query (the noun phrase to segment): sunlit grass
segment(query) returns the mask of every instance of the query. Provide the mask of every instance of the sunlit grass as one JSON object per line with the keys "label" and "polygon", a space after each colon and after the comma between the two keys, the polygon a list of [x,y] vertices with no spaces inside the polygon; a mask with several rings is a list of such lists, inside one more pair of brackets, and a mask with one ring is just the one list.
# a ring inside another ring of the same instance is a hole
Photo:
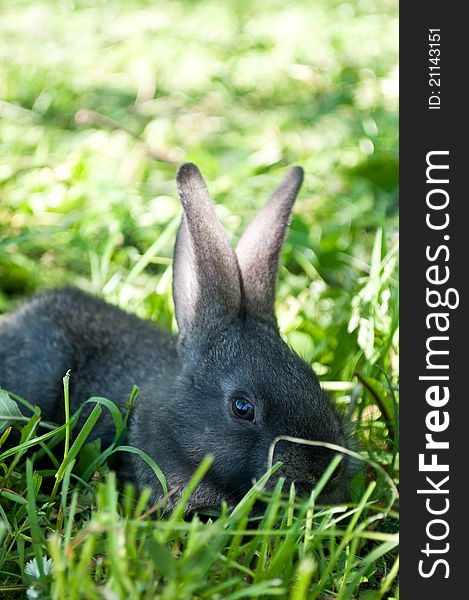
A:
{"label": "sunlit grass", "polygon": [[[171,513],[166,513],[164,499],[154,506],[148,504],[149,493],[137,498],[131,485],[118,490],[114,473],[107,468],[105,459],[109,452],[93,442],[86,447],[86,462],[94,459],[95,469],[74,464],[101,411],[101,405],[112,413],[116,430],[111,450],[117,447],[122,428],[120,413],[112,403],[95,399],[95,407],[69,449],[64,451],[62,462],[44,466],[44,459],[65,435],[66,425],[39,435],[37,413],[25,424],[19,445],[0,453],[0,463],[13,465],[0,480],[1,513],[2,517],[0,571],[8,583],[0,586],[2,593],[28,590],[29,597],[52,598],[88,598],[117,597],[144,598],[265,597],[275,595],[297,599],[323,597],[324,593],[336,593],[338,598],[350,598],[360,584],[373,581],[377,599],[389,589],[396,575],[392,570],[385,578],[378,570],[379,559],[385,556],[394,561],[398,541],[394,523],[397,517],[391,507],[396,496],[389,484],[387,492],[391,502],[384,506],[376,495],[377,481],[371,480],[356,503],[323,508],[314,501],[341,460],[336,456],[309,499],[296,498],[294,487],[282,493],[283,479],[279,480],[273,492],[265,493],[263,486],[268,477],[268,472],[233,510],[221,507],[221,513],[201,520],[198,515],[184,518],[188,498],[211,464],[210,456],[204,460]],[[15,402],[0,390],[0,402],[5,428],[9,413],[16,415]],[[261,517],[253,517],[249,513],[260,500],[266,506]],[[2,438],[3,444],[12,430],[7,428]]]}

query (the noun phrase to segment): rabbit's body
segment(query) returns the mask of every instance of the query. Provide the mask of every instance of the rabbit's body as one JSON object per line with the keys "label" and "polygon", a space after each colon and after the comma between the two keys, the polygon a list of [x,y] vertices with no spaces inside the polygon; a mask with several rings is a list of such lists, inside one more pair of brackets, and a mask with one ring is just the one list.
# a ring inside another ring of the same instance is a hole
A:
{"label": "rabbit's body", "polygon": [[[75,409],[91,396],[103,396],[109,398],[124,412],[134,384],[139,384],[139,397],[152,397],[155,410],[160,405],[160,401],[167,397],[169,384],[174,380],[180,368],[176,345],[177,338],[148,321],[142,320],[76,288],[63,288],[39,295],[20,309],[12,317],[0,323],[0,386],[41,407],[44,419],[62,423],[64,418],[63,384],[62,379],[67,370],[71,370],[70,403]],[[112,418],[105,409],[101,418],[93,432],[93,437],[100,437],[104,444],[111,441],[114,433]],[[91,410],[90,406],[83,410],[81,422]]]}
{"label": "rabbit's body", "polygon": [[[89,396],[104,396],[115,402],[124,414],[134,384],[140,389],[130,417],[128,443],[141,449],[154,459],[166,475],[170,487],[184,487],[205,454],[212,453],[215,462],[189,502],[189,509],[219,505],[222,499],[233,505],[267,469],[269,447],[280,435],[346,446],[348,437],[341,417],[323,394],[313,370],[280,339],[274,315],[275,284],[279,255],[294,200],[302,181],[302,170],[293,168],[242,237],[234,254],[216,217],[204,182],[195,165],[185,164],[178,173],[178,187],[184,210],[175,248],[173,291],[179,332],[177,337],[83,292],[68,288],[45,293],[31,301],[0,324],[0,386],[41,407],[45,418],[54,421],[64,420],[62,376],[71,369],[71,409],[76,410]],[[284,462],[279,475],[296,483],[297,491],[309,493],[334,454],[325,448],[282,441],[276,443],[274,459]],[[149,484],[156,499],[162,492],[151,469],[136,455],[124,455],[119,474],[141,488]],[[346,499],[350,467],[346,456],[341,469],[323,494],[321,500],[337,502]],[[93,434],[109,444],[115,432],[112,420],[105,410]]]}

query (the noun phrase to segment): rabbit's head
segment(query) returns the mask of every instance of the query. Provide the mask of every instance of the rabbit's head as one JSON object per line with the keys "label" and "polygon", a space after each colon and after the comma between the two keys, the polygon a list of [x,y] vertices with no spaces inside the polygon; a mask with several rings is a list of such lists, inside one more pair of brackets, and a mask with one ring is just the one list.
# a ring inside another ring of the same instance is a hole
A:
{"label": "rabbit's head", "polygon": [[[240,498],[267,469],[269,449],[278,435],[343,445],[348,441],[342,418],[322,392],[317,378],[310,366],[292,351],[280,337],[274,313],[275,289],[279,256],[289,221],[291,209],[302,182],[304,172],[298,167],[292,168],[268,201],[249,226],[233,251],[217,218],[204,181],[198,169],[192,164],[184,164],[178,172],[177,183],[184,211],[175,250],[173,291],[179,334],[179,353],[182,367],[175,393],[177,406],[171,411],[172,463],[169,469],[169,484],[184,484],[206,453],[214,455],[214,463],[190,502],[192,508],[217,504],[224,498],[230,504]],[[285,477],[288,484],[294,481],[298,491],[310,493],[334,454],[330,449],[282,440],[275,445],[274,462],[281,461],[283,467],[274,475]],[[343,501],[347,494],[347,456],[343,461],[322,496],[323,501]]]}

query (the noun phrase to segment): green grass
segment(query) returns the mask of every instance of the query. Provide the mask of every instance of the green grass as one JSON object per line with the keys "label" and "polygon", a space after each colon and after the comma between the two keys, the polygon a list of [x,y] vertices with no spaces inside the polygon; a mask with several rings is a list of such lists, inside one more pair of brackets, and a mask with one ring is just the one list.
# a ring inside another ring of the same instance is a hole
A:
{"label": "green grass", "polygon": [[[172,516],[117,484],[108,464],[117,448],[126,421],[109,401],[95,397],[93,413],[78,436],[70,437],[72,422],[59,428],[43,422],[37,408],[24,419],[10,396],[0,391],[0,598],[23,598],[28,588],[43,598],[243,598],[397,598],[397,503],[389,479],[399,485],[397,219],[397,4],[392,0],[362,0],[354,2],[254,0],[146,2],[142,0],[101,2],[39,0],[1,3],[0,33],[0,312],[8,312],[37,290],[67,283],[79,286],[176,332],[171,295],[171,256],[180,213],[174,182],[177,166],[186,159],[195,162],[206,177],[221,220],[234,243],[290,164],[302,164],[306,174],[282,257],[276,309],[282,336],[313,366],[341,410],[354,420],[359,453],[368,461],[353,481],[352,502],[344,507],[319,507],[313,499],[297,499],[293,490],[252,490],[235,511],[184,521],[184,504]],[[110,449],[86,442],[97,413],[111,411],[117,434]],[[268,502],[263,519],[253,522],[248,516],[250,507],[260,496]],[[66,452],[54,457],[53,448],[67,438]],[[12,443],[11,426],[20,431],[21,441]],[[164,484],[164,476],[154,464],[155,475]]]}
{"label": "green grass", "polygon": [[[148,492],[136,499],[133,486],[117,487],[114,473],[104,465],[85,475],[82,466],[74,460],[102,410],[98,402],[69,450],[65,450],[62,462],[51,469],[34,469],[35,463],[66,435],[66,425],[38,436],[39,419],[36,413],[24,427],[20,444],[0,454],[2,464],[13,463],[14,469],[5,470],[0,489],[3,543],[0,556],[1,572],[6,582],[0,589],[8,598],[29,589],[29,597],[52,598],[236,598],[280,596],[294,599],[334,597],[343,599],[354,597],[354,591],[360,586],[374,590],[367,597],[386,598],[397,572],[398,559],[394,556],[398,540],[395,528],[397,514],[391,508],[396,497],[388,483],[387,506],[379,502],[386,494],[376,496],[377,480],[370,480],[357,502],[342,506],[322,507],[314,501],[341,459],[336,457],[308,500],[296,498],[294,487],[282,494],[282,479],[269,495],[262,490],[269,473],[247,494],[233,511],[223,506],[219,515],[184,519],[184,509],[190,494],[211,464],[210,456],[203,462],[171,515],[164,512],[164,501],[157,506],[148,506]],[[259,499],[265,500],[266,508],[262,517],[250,517],[250,510]],[[84,464],[95,456],[103,456],[96,444],[85,446]],[[0,404],[3,414],[17,405],[1,391]],[[390,561],[390,572],[385,571],[383,556]],[[26,457],[28,447],[35,451]]]}

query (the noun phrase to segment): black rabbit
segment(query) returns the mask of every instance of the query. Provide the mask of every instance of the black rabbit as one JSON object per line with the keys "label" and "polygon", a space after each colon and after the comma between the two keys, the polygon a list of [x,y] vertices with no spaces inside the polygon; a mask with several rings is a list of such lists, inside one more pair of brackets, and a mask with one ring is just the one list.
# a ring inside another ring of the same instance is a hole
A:
{"label": "black rabbit", "polygon": [[[346,445],[349,437],[342,418],[322,391],[312,368],[286,346],[279,334],[274,313],[275,288],[279,256],[293,204],[302,182],[304,172],[298,167],[292,168],[241,238],[234,253],[214,211],[205,182],[195,165],[188,163],[180,167],[176,180],[184,211],[175,246],[173,290],[179,336],[175,336],[79,290],[67,288],[50,291],[35,298],[0,323],[0,386],[41,407],[45,419],[57,422],[64,418],[62,376],[71,369],[71,407],[73,411],[92,395],[106,396],[124,410],[134,383],[140,390],[130,418],[128,443],[147,452],[166,474],[169,486],[184,486],[206,453],[214,455],[214,463],[190,501],[189,509],[218,506],[223,498],[232,506],[266,470],[269,447],[275,438],[282,435]],[[334,453],[322,447],[279,441],[273,458],[284,463],[277,475],[295,482],[298,491],[309,494]],[[120,475],[141,487],[150,485],[155,499],[161,495],[161,487],[150,468],[138,456],[120,453],[124,457]],[[323,502],[340,502],[346,500],[351,463],[345,455],[338,472],[320,497]],[[105,410],[94,432],[106,444],[115,433],[112,421]]]}

